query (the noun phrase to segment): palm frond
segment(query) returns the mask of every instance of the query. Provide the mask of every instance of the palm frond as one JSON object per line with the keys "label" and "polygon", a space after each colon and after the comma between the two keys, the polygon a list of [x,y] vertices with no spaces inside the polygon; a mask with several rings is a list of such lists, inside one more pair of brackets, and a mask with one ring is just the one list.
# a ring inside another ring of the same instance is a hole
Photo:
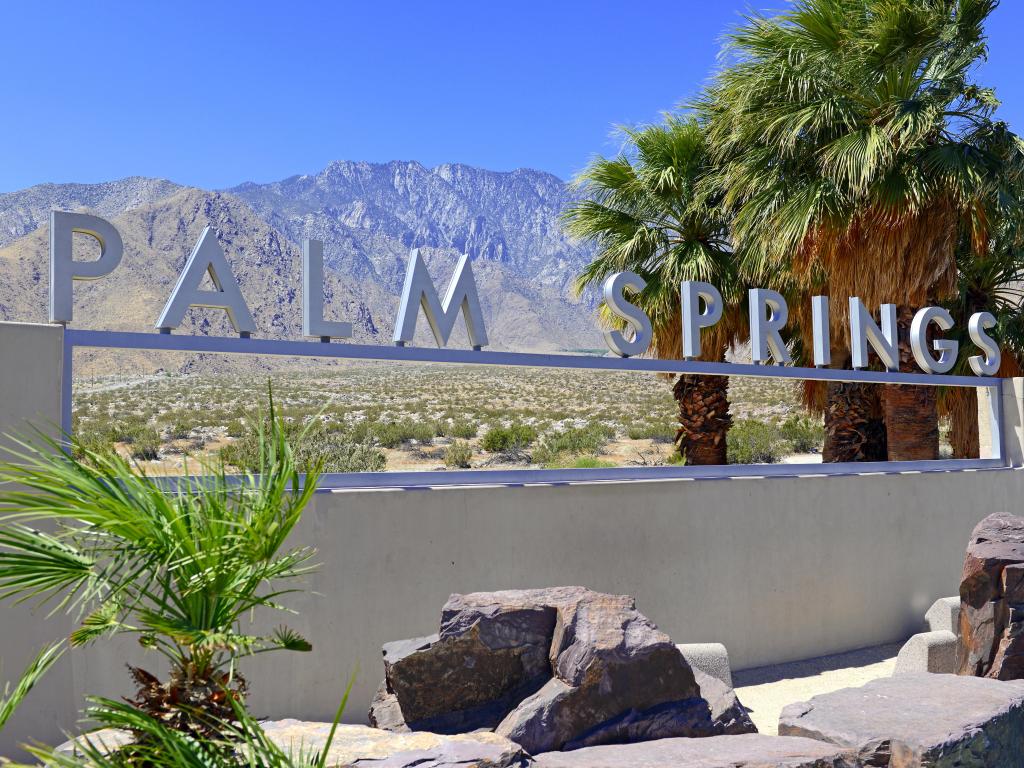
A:
{"label": "palm frond", "polygon": [[63,642],[57,642],[44,647],[27,667],[13,689],[6,685],[0,699],[0,730],[2,730],[10,718],[34,687],[61,657],[64,651]]}

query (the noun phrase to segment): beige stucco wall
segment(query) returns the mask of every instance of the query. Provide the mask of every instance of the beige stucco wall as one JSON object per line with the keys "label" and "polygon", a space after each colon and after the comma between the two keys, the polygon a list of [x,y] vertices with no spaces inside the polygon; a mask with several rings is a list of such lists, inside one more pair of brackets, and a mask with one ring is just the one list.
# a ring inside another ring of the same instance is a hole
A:
{"label": "beige stucco wall", "polygon": [[[63,327],[50,325],[0,323],[0,451],[13,447],[8,435],[28,436],[32,424],[54,435],[59,419]],[[72,672],[70,659],[64,659],[52,670],[50,676],[41,683],[0,733],[0,755],[11,755],[14,743],[34,737],[57,738],[63,728],[69,728],[76,721],[78,705],[67,692]],[[70,631],[70,621],[65,617],[59,616],[45,622],[27,606],[15,606],[6,601],[0,608],[0,688],[5,680],[15,679],[44,645]]]}
{"label": "beige stucco wall", "polygon": [[[1018,508],[1024,481],[1019,469],[898,475],[610,483],[551,486],[319,493],[298,532],[295,543],[317,546],[322,566],[306,594],[288,600],[299,616],[272,616],[273,622],[285,621],[311,637],[313,653],[268,655],[243,667],[253,687],[252,709],[260,715],[329,719],[350,672],[359,671],[347,719],[361,721],[381,675],[380,644],[436,631],[440,608],[450,592],[570,584],[635,595],[642,610],[679,642],[719,641],[728,647],[735,668],[802,658],[901,639],[918,630],[923,614],[935,598],[956,593],[963,550],[974,522],[991,511]],[[7,754],[16,740],[58,738],[54,723],[72,726],[71,710],[85,693],[126,693],[124,661],[138,655],[127,643],[76,652],[0,739],[0,754]],[[67,631],[65,623],[26,615],[3,603],[0,607],[0,655],[11,672],[45,638]],[[49,390],[59,371],[59,350],[47,347],[49,366],[0,378],[0,401],[12,386]],[[1020,436],[1020,387],[1008,391],[1012,435]],[[32,352],[21,343],[0,347],[5,370],[9,355]],[[0,345],[23,330],[0,324]],[[28,413],[55,406],[52,400],[24,403]]]}

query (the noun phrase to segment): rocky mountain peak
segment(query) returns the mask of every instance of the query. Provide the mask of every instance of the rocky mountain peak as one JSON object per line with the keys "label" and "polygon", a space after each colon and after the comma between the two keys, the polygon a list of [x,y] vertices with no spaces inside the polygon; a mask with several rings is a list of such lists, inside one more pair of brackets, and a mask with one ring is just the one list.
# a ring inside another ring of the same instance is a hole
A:
{"label": "rocky mountain peak", "polygon": [[[296,338],[299,332],[299,244],[306,236],[324,241],[328,304],[336,319],[348,319],[357,324],[357,339],[387,342],[410,249],[419,247],[442,293],[460,255],[470,253],[493,346],[512,349],[589,348],[600,345],[591,299],[576,300],[571,282],[591,257],[590,247],[568,240],[558,219],[572,195],[552,174],[524,169],[499,173],[451,162],[431,169],[411,160],[382,163],[336,161],[314,174],[296,175],[271,183],[245,183],[226,190],[204,190],[139,176],[101,184],[45,184],[0,196],[0,318],[39,321],[45,309],[47,228],[50,209],[90,211],[116,222],[125,240],[125,260],[114,277],[76,286],[76,300],[101,308],[109,327],[148,330],[203,226],[214,225],[263,335]],[[223,332],[221,317],[199,309],[187,330],[196,333]]]}

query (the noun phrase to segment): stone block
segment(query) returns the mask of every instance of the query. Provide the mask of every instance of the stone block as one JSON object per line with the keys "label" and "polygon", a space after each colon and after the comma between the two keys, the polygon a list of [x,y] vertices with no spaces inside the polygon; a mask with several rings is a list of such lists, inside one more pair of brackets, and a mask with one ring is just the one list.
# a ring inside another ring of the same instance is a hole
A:
{"label": "stone block", "polygon": [[941,673],[954,674],[957,670],[957,637],[953,632],[941,630],[920,633],[911,637],[901,649],[897,657],[894,675],[917,673]]}
{"label": "stone block", "polygon": [[719,680],[729,688],[733,687],[730,664],[727,650],[722,643],[694,643],[692,644],[677,644],[677,647],[691,667]]}
{"label": "stone block", "polygon": [[959,631],[960,596],[951,596],[936,600],[926,613],[925,621],[930,632],[947,631],[956,635]]}

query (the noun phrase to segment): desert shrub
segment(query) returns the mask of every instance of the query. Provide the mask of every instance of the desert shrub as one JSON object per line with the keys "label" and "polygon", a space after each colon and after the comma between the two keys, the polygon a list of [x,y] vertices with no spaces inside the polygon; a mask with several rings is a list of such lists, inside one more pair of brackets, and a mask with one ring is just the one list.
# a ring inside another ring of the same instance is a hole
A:
{"label": "desert shrub", "polygon": [[[364,434],[363,439],[356,439],[348,432],[331,431],[322,424],[303,425],[294,422],[283,425],[288,438],[296,441],[295,461],[304,471],[319,464],[322,472],[335,473],[381,471],[386,468],[386,458]],[[220,450],[220,458],[229,465],[248,472],[258,471],[260,464],[260,447],[259,426],[253,426],[241,438]],[[304,430],[302,441],[296,439]]]}
{"label": "desert shrub", "polygon": [[780,433],[778,426],[755,419],[738,419],[729,429],[727,437],[727,453],[729,464],[763,464],[778,463],[784,451],[785,442]]}
{"label": "desert shrub", "polygon": [[131,457],[140,460],[155,460],[159,458],[159,451],[161,444],[161,436],[153,426],[145,426],[136,432],[130,442]]}
{"label": "desert shrub", "polygon": [[469,420],[458,420],[453,422],[451,426],[446,431],[446,436],[467,440],[476,437],[478,433],[478,427],[477,423]]}
{"label": "desert shrub", "polygon": [[150,426],[145,420],[140,417],[133,415],[125,416],[112,420],[109,425],[109,436],[112,441],[130,444],[134,442],[139,437],[143,435]]}
{"label": "desert shrub", "polygon": [[567,457],[544,464],[544,468],[555,469],[567,468],[574,469],[583,469],[613,467],[617,465],[613,462],[601,459],[596,456],[587,456]]}
{"label": "desert shrub", "polygon": [[240,419],[236,418],[229,421],[226,428],[227,430],[227,435],[234,438],[242,437],[245,433],[245,423]]}
{"label": "desert shrub", "polygon": [[383,471],[386,466],[386,457],[371,442],[351,440],[345,432],[331,431],[321,428],[313,428],[301,444],[298,453],[299,461],[308,466],[319,460],[323,462],[321,471],[335,473]]}
{"label": "desert shrub", "polygon": [[649,439],[660,442],[673,442],[678,429],[678,425],[670,423],[658,422],[632,423],[627,429],[627,436],[632,440]]}
{"label": "desert shrub", "polygon": [[514,423],[509,426],[493,426],[484,434],[481,444],[484,450],[493,453],[502,453],[526,449],[537,437],[537,432],[533,427],[519,423]]}
{"label": "desert shrub", "polygon": [[436,434],[435,425],[430,423],[418,422],[407,420],[393,421],[379,422],[369,426],[369,432],[379,445],[386,448],[396,448],[404,442],[415,440],[420,443],[430,443]]}
{"label": "desert shrub", "polygon": [[797,453],[807,453],[821,450],[825,436],[824,427],[820,420],[815,420],[807,416],[794,414],[787,418],[781,426],[780,431],[783,438],[789,443],[791,451]]}
{"label": "desert shrub", "polygon": [[72,455],[79,460],[83,460],[90,454],[98,454],[105,455],[114,452],[115,448],[108,429],[98,429],[83,425],[73,432],[76,438],[72,445]]}
{"label": "desert shrub", "polygon": [[180,416],[176,416],[173,420],[166,424],[166,430],[170,439],[184,439],[188,438],[193,428],[193,424]]}
{"label": "desert shrub", "polygon": [[570,428],[560,432],[548,433],[541,441],[534,453],[534,461],[543,464],[552,464],[566,461],[571,457],[597,454],[614,435],[614,429],[598,422],[593,422],[581,428]]}
{"label": "desert shrub", "polygon": [[469,468],[471,464],[472,454],[472,450],[470,446],[467,442],[460,440],[454,440],[447,448],[445,454],[445,466],[451,468]]}

